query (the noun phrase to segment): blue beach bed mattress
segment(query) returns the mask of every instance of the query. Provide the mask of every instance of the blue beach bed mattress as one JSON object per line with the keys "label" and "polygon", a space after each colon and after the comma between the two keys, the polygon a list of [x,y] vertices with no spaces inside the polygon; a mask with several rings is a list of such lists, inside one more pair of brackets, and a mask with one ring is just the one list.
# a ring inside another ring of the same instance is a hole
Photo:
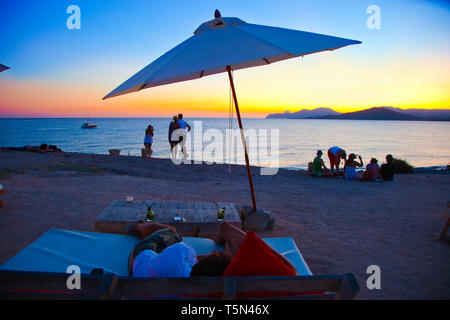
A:
{"label": "blue beach bed mattress", "polygon": [[[128,277],[127,265],[129,253],[140,240],[134,237],[125,235],[56,229],[51,229],[39,238],[1,266],[0,270],[46,272],[54,272],[65,273],[69,265],[76,265],[80,267],[83,274],[88,274],[95,268],[101,268],[106,272],[113,273],[120,277]],[[299,275],[312,275],[310,270],[292,238],[267,238],[263,240],[287,258],[297,269]],[[207,254],[215,250],[222,251],[223,247],[217,244],[212,240],[204,238],[183,237],[183,240],[191,245],[198,255]]]}

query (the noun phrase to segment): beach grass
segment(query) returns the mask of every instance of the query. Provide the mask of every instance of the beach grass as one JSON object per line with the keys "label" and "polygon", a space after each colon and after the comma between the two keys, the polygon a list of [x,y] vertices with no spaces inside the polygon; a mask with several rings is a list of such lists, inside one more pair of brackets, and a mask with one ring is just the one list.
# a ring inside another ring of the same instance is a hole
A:
{"label": "beach grass", "polygon": [[394,157],[393,162],[395,173],[413,173],[414,171],[414,169],[412,165],[411,165],[405,160],[395,158]]}

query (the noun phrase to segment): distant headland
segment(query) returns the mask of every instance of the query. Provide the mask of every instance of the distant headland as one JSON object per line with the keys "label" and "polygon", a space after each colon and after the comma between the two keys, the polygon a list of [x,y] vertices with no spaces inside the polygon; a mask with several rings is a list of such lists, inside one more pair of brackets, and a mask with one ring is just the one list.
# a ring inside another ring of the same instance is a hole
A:
{"label": "distant headland", "polygon": [[296,112],[292,112],[287,111],[283,113],[276,113],[267,115],[266,118],[302,119],[330,119],[353,120],[395,120],[418,121],[450,121],[450,109],[405,109],[390,107],[375,107],[355,112],[341,113],[329,108],[302,109]]}

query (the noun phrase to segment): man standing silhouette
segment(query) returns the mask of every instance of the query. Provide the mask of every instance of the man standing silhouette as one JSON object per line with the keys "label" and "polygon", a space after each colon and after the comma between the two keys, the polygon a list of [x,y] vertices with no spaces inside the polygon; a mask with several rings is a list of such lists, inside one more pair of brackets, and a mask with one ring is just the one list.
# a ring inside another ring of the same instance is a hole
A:
{"label": "man standing silhouette", "polygon": [[178,114],[178,121],[179,127],[177,128],[181,129],[180,134],[179,143],[180,143],[183,155],[183,159],[186,159],[188,156],[185,145],[186,140],[186,136],[187,134],[191,129],[190,125],[184,120],[183,115],[182,113]]}

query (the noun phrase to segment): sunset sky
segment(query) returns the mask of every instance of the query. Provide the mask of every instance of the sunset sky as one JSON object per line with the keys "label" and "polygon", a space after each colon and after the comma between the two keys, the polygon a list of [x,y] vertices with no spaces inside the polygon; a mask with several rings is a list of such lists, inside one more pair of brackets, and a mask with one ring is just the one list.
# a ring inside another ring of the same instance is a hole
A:
{"label": "sunset sky", "polygon": [[[166,1],[60,0],[28,1],[2,1],[0,8],[0,20],[1,40],[0,63],[12,68],[0,73],[0,117],[168,117],[180,111],[189,117],[223,117],[228,115],[229,85],[226,73],[150,89],[102,101],[104,96],[131,76],[164,53],[189,37],[200,24],[213,18],[214,10],[219,9],[223,16],[237,16],[246,22],[315,32],[359,40],[364,43],[333,51],[315,54],[260,67],[235,71],[235,83],[243,117],[262,117],[272,112],[297,111],[303,108],[329,107],[342,112],[354,111],[375,106],[391,106],[403,108],[450,108],[450,6],[448,1],[393,0],[317,1],[296,0]],[[81,9],[81,30],[70,30],[66,27],[67,7],[76,3]],[[365,10],[374,3],[381,8],[381,30],[369,30],[365,24],[369,15]]]}

